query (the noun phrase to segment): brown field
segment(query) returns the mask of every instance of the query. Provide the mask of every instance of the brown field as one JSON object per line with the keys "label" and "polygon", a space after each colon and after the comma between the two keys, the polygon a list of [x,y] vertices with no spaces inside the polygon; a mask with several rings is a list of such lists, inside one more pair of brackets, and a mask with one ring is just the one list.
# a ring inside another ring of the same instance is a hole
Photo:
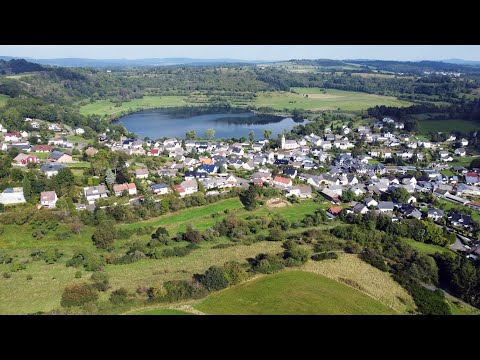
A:
{"label": "brown field", "polygon": [[268,208],[280,208],[288,206],[289,204],[285,201],[278,198],[276,198],[268,200],[266,204]]}
{"label": "brown field", "polygon": [[357,255],[351,254],[341,254],[338,259],[332,260],[314,261],[310,261],[301,268],[303,270],[313,272],[343,283],[356,289],[368,295],[397,312],[403,314],[410,312],[415,308],[413,300],[408,292],[392,279],[390,275],[375,268],[359,259]]}

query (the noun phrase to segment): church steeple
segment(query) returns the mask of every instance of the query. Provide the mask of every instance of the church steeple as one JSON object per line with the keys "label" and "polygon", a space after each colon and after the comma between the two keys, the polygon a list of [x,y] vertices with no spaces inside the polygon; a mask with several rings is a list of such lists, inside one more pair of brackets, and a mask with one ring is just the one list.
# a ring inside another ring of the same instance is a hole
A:
{"label": "church steeple", "polygon": [[284,149],[285,149],[285,145],[286,139],[285,141],[285,136],[283,133],[281,141],[281,148]]}

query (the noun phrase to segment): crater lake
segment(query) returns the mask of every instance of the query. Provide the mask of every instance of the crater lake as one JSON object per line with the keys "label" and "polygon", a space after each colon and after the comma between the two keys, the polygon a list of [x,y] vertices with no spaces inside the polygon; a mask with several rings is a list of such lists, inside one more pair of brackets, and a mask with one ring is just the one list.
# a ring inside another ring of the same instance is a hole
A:
{"label": "crater lake", "polygon": [[136,134],[141,138],[147,137],[154,139],[165,137],[175,137],[184,138],[187,131],[195,130],[198,138],[204,138],[205,131],[210,128],[215,129],[215,139],[224,139],[248,137],[250,131],[253,131],[257,140],[263,138],[263,131],[267,129],[272,131],[272,137],[285,130],[290,130],[297,124],[304,124],[309,120],[293,120],[292,118],[273,115],[258,114],[244,110],[218,111],[187,108],[170,108],[166,109],[152,109],[139,111],[120,118],[114,122],[123,125],[128,131]]}

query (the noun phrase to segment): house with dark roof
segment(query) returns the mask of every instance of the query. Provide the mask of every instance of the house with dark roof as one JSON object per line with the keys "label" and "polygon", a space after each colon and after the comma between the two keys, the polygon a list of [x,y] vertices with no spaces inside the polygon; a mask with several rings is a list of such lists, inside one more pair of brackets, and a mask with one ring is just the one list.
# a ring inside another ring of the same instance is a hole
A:
{"label": "house with dark roof", "polygon": [[473,222],[471,217],[470,216],[456,213],[451,210],[447,215],[448,221],[451,225],[459,227],[462,227],[470,229],[472,228],[472,224]]}
{"label": "house with dark roof", "polygon": [[49,157],[50,160],[57,163],[71,163],[73,160],[71,155],[58,151],[52,151]]}
{"label": "house with dark roof", "polygon": [[394,209],[394,203],[390,201],[380,201],[377,206],[377,209],[382,212],[392,212]]}
{"label": "house with dark roof", "polygon": [[214,165],[201,165],[198,169],[197,171],[200,172],[208,173],[209,174],[213,174],[217,172],[217,167]]}
{"label": "house with dark roof", "polygon": [[427,218],[429,218],[435,221],[437,221],[441,219],[445,216],[444,211],[436,208],[432,208],[434,209],[428,209],[427,216]]}
{"label": "house with dark roof", "polygon": [[295,178],[297,174],[297,170],[295,168],[291,167],[288,167],[283,170],[283,175],[287,176],[293,179]]}
{"label": "house with dark roof", "polygon": [[47,164],[49,165],[45,165],[40,168],[40,171],[44,172],[47,177],[48,178],[53,177],[51,176],[57,175],[59,170],[66,168],[64,165],[56,164]]}
{"label": "house with dark roof", "polygon": [[155,194],[159,195],[163,194],[167,194],[169,192],[168,185],[164,183],[159,183],[161,184],[154,184],[148,187],[148,190],[152,191]]}

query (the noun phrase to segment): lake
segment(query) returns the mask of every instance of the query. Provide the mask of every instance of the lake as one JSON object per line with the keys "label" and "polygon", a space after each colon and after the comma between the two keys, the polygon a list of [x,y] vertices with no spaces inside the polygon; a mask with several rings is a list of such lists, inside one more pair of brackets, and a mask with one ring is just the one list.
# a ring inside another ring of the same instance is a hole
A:
{"label": "lake", "polygon": [[214,112],[212,110],[202,111],[192,109],[174,108],[176,109],[153,109],[136,112],[125,116],[115,122],[124,125],[128,131],[136,134],[141,138],[148,137],[152,139],[156,139],[164,137],[177,137],[184,138],[187,131],[195,129],[197,137],[204,138],[205,131],[210,128],[215,129],[215,138],[220,139],[248,137],[249,132],[253,131],[255,135],[255,139],[263,139],[263,132],[266,128],[272,131],[272,137],[275,137],[284,130],[290,130],[297,124],[306,123],[308,120],[294,120],[291,118],[271,115],[257,114],[248,111]]}

